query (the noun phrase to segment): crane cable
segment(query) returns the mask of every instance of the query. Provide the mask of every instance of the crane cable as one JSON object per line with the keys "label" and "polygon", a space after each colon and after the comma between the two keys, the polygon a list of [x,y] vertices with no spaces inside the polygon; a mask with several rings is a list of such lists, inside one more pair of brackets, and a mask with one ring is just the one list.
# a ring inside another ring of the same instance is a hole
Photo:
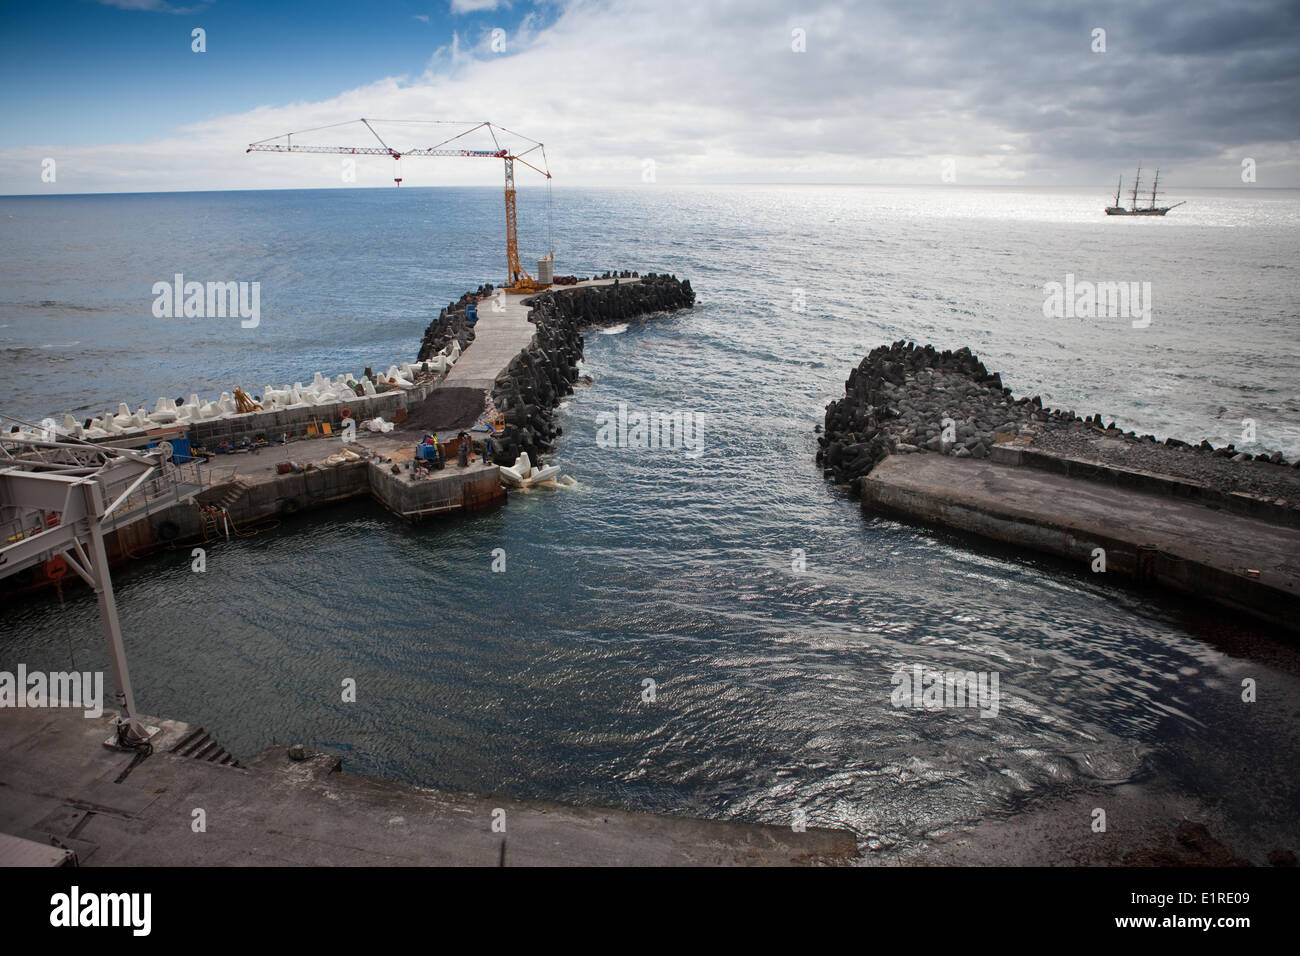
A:
{"label": "crane cable", "polygon": [[546,157],[544,145],[542,149],[543,165],[547,174],[546,180],[547,190],[547,204],[548,252],[553,264],[554,256],[553,225],[553,207],[552,178],[549,172],[549,163]]}

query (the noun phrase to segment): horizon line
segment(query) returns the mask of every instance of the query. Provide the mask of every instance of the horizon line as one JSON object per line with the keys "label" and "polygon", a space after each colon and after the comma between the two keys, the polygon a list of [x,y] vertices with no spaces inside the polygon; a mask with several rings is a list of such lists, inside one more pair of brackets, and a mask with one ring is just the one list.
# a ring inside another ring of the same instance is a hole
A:
{"label": "horizon line", "polygon": [[[861,187],[927,187],[945,189],[1111,189],[1105,184],[1049,184],[1031,183],[1009,184],[1001,183],[979,184],[918,182],[743,181],[737,182],[607,183],[578,184],[553,188],[593,189],[608,188],[652,190],[659,187],[784,186]],[[91,196],[132,196],[238,192],[283,192],[381,190],[395,191],[404,188],[390,184],[365,186],[352,184],[344,186],[261,187],[257,186],[150,190],[111,190],[84,192],[39,192],[0,194],[0,199],[49,198],[71,198]],[[1211,186],[1184,186],[1178,190],[1300,190],[1300,186],[1273,186],[1237,183]],[[500,191],[500,185],[474,184],[440,184],[436,185],[405,186],[407,190],[434,189],[483,189]],[[523,187],[519,190],[542,187]]]}

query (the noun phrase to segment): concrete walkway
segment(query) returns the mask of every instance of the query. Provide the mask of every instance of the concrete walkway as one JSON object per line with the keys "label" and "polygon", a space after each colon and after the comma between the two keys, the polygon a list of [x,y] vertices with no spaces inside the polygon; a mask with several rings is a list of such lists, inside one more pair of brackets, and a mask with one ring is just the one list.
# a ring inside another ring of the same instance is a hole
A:
{"label": "concrete walkway", "polygon": [[[490,298],[478,303],[478,320],[474,328],[475,337],[438,387],[475,387],[490,391],[497,377],[517,354],[527,347],[536,329],[527,319],[529,308],[525,303],[529,295],[505,294],[503,311],[494,311],[494,306],[503,304],[501,298]],[[613,284],[614,279],[601,279],[581,282],[573,286],[552,286],[551,291],[561,292],[584,287]],[[621,284],[636,283],[640,279],[620,279]]]}
{"label": "concrete walkway", "polygon": [[[153,754],[132,768],[133,756],[102,746],[111,731],[106,718],[86,719],[79,710],[6,709],[0,712],[0,832],[50,845],[52,837],[76,852],[83,866],[360,865],[641,865],[798,865],[851,862],[857,845],[849,832],[714,821],[427,790],[341,772],[337,757],[321,754],[300,762],[289,760],[283,747],[271,748],[249,768],[224,766],[167,752],[197,728],[145,717],[145,724],[163,727]],[[204,811],[206,832],[194,832],[195,809]],[[494,819],[504,819],[505,833],[493,830]]]}
{"label": "concrete walkway", "polygon": [[1300,630],[1300,529],[1215,510],[1198,503],[1029,469],[938,454],[896,454],[882,461],[862,482],[863,508],[937,524],[1079,562],[1085,571],[1092,567],[1094,547],[1106,550],[1106,571],[1201,596],[1282,627]]}

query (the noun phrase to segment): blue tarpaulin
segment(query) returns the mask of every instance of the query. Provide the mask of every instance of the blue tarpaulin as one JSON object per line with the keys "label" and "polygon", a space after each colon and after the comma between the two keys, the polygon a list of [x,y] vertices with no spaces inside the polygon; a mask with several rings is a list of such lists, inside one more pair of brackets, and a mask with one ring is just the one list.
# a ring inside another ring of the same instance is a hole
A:
{"label": "blue tarpaulin", "polygon": [[[172,460],[178,463],[183,463],[194,460],[188,431],[183,437],[174,438],[169,440],[173,450]],[[152,448],[157,447],[158,443],[151,443],[146,448]]]}

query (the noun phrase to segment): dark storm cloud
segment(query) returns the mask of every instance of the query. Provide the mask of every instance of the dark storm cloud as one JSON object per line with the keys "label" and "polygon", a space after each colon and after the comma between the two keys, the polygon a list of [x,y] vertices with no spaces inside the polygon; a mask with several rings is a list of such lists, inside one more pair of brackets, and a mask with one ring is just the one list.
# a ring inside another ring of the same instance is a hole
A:
{"label": "dark storm cloud", "polygon": [[[1298,133],[1296,98],[1300,95],[1300,5],[1279,0],[1212,7],[1163,2],[1063,4],[1020,0],[991,4],[889,0],[880,4],[825,5],[788,15],[788,24],[808,30],[809,53],[799,58],[780,50],[752,86],[733,85],[718,92],[724,103],[753,106],[756,88],[772,116],[805,123],[804,135],[788,146],[790,156],[805,148],[866,150],[872,155],[981,154],[1012,138],[1030,176],[1038,169],[1125,165],[1144,155],[1170,164],[1225,155],[1235,148],[1264,144],[1293,145]],[[860,118],[846,143],[841,124],[806,122],[831,117],[839,111]],[[1092,52],[1094,27],[1106,30],[1106,52]],[[753,43],[744,30],[735,42]]]}

